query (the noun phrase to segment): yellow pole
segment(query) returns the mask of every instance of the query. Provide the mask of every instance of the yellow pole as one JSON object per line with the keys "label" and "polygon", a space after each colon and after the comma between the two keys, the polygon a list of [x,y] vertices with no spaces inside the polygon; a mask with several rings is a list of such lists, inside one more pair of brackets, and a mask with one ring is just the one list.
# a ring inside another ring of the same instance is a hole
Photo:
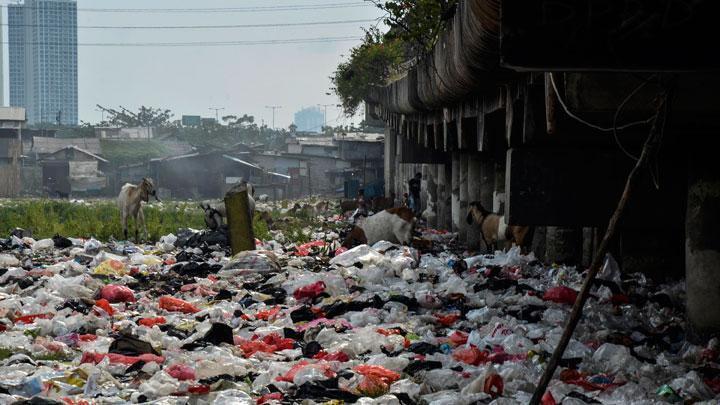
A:
{"label": "yellow pole", "polygon": [[242,251],[254,250],[255,246],[252,222],[248,208],[248,197],[247,186],[242,185],[231,188],[226,194],[224,200],[226,206],[229,236],[232,253],[234,255]]}

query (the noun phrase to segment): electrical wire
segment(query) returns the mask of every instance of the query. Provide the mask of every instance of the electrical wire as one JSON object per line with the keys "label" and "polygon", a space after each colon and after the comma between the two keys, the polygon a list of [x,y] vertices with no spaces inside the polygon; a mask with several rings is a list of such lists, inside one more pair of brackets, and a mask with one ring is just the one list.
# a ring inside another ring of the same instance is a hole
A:
{"label": "electrical wire", "polygon": [[652,77],[651,75],[650,77],[646,79],[633,90],[622,102],[617,108],[613,118],[613,136],[616,143],[623,153],[634,161],[638,161],[640,158],[632,154],[625,148],[620,139],[617,132],[617,122],[621,112],[625,106],[635,95],[639,91],[649,82]]}
{"label": "electrical wire", "polygon": [[[325,43],[363,40],[361,37],[353,36],[339,36],[334,37],[299,38],[293,39],[260,40],[254,41],[214,41],[192,42],[148,42],[126,43],[104,43],[100,42],[96,43],[77,43],[77,47],[208,47],[231,46],[273,45],[288,44],[302,44]],[[68,42],[23,42],[24,45],[49,46],[74,46],[75,44]],[[1,44],[11,44],[6,41]]]}
{"label": "electrical wire", "polygon": [[[375,22],[375,19],[364,19],[360,20],[346,20],[324,21],[317,21],[293,23],[277,23],[255,24],[214,25],[183,25],[161,26],[106,26],[102,25],[86,26],[77,26],[78,29],[111,29],[134,30],[170,30],[181,29],[185,30],[204,29],[225,29],[248,28],[290,27],[309,26],[334,25],[347,24],[366,23]],[[64,26],[39,24],[12,24],[2,23],[0,26],[17,27],[32,27],[55,28],[64,28]]]}
{"label": "electrical wire", "polygon": [[[242,13],[265,12],[292,11],[312,10],[335,9],[363,7],[367,7],[371,4],[364,2],[347,2],[343,3],[329,3],[300,5],[266,6],[234,7],[204,8],[75,8],[80,12],[103,13]],[[6,4],[1,7],[9,7],[18,6],[24,9],[40,9],[40,7],[25,6],[10,4]]]}
{"label": "electrical wire", "polygon": [[557,97],[558,101],[567,115],[579,122],[594,129],[604,132],[612,132],[618,130],[623,130],[633,126],[650,124],[655,119],[655,115],[645,120],[632,122],[618,127],[615,126],[611,127],[604,127],[589,122],[583,119],[572,112],[570,110],[558,90],[553,73],[549,73],[549,75],[552,87]]}

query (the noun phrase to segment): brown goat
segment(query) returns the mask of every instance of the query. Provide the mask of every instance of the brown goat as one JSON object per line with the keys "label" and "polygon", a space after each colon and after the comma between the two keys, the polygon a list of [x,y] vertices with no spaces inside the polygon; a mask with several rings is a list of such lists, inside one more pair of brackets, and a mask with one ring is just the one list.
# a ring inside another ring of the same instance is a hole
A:
{"label": "brown goat", "polygon": [[386,209],[392,209],[395,205],[395,193],[391,193],[389,197],[376,197],[372,199],[372,204],[371,204],[373,212],[379,212]]}
{"label": "brown goat", "polygon": [[514,244],[521,247],[522,251],[526,252],[532,239],[531,227],[526,226],[508,225],[504,216],[489,211],[482,206],[480,202],[471,202],[466,221],[470,225],[474,223],[480,226],[482,239],[486,247],[492,251],[498,248],[498,242],[505,242],[504,249],[508,249]]}

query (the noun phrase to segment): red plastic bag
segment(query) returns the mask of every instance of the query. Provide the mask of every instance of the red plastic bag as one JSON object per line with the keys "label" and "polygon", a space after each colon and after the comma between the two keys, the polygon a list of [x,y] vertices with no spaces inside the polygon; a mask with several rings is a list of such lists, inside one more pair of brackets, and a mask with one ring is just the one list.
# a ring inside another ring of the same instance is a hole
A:
{"label": "red plastic bag", "polygon": [[193,305],[183,300],[175,298],[171,296],[164,296],[159,299],[159,307],[168,311],[174,312],[193,313],[199,312],[200,310]]}
{"label": "red plastic bag", "polygon": [[295,342],[293,339],[281,337],[278,333],[272,333],[267,335],[261,339],[266,344],[274,346],[277,349],[274,351],[285,350],[289,350],[294,348]]}
{"label": "red plastic bag", "polygon": [[484,392],[490,395],[495,398],[502,396],[504,388],[504,384],[501,376],[497,374],[490,374],[485,378],[484,387]]}
{"label": "red plastic bag", "polygon": [[167,373],[174,378],[181,381],[194,380],[196,379],[195,370],[187,365],[181,364],[174,364],[169,367],[166,370]]}
{"label": "red plastic bag", "polygon": [[296,300],[308,299],[312,300],[324,292],[326,287],[325,283],[322,281],[318,281],[316,282],[299,288],[294,291],[293,295]]}
{"label": "red plastic bag", "polygon": [[281,307],[277,306],[267,310],[259,311],[255,316],[256,319],[261,320],[270,320],[276,316],[280,311]]}
{"label": "red plastic bag", "polygon": [[131,289],[125,286],[118,285],[114,285],[110,284],[103,287],[101,291],[101,297],[112,303],[131,302],[135,302],[136,300],[134,293]]}
{"label": "red plastic bag", "polygon": [[361,380],[357,386],[357,391],[361,394],[368,397],[375,398],[385,395],[389,390],[389,384],[380,377],[373,375],[365,375]]}
{"label": "red plastic bag", "polygon": [[82,354],[81,363],[92,363],[96,364],[102,362],[106,357],[110,359],[110,363],[119,363],[129,365],[135,364],[139,361],[143,361],[147,363],[154,362],[161,364],[164,362],[164,357],[151,354],[144,354],[137,356],[129,356],[113,353],[100,353],[86,352]]}
{"label": "red plastic bag", "polygon": [[267,353],[273,353],[276,351],[276,347],[265,343],[261,341],[246,341],[239,345],[240,349],[243,351],[244,355],[248,358],[258,352]]}
{"label": "red plastic bag", "polygon": [[460,314],[448,314],[444,315],[440,314],[435,314],[435,319],[436,317],[437,322],[443,326],[448,327],[452,326],[460,317]]}
{"label": "red plastic bag", "polygon": [[456,346],[458,346],[466,344],[468,339],[468,334],[464,332],[460,331],[454,331],[449,337],[450,342],[451,342]]}
{"label": "red plastic bag", "polygon": [[329,353],[322,351],[314,355],[313,359],[320,360],[330,361],[347,362],[350,360],[348,355],[343,352]]}
{"label": "red plastic bag", "polygon": [[274,400],[277,401],[282,401],[284,397],[282,393],[277,392],[275,393],[266,394],[257,399],[257,405],[261,405]]}
{"label": "red plastic bag", "polygon": [[376,377],[380,379],[388,385],[400,379],[400,374],[392,371],[384,367],[375,365],[358,365],[353,370],[358,373],[365,376],[372,376]]}
{"label": "red plastic bag", "polygon": [[546,291],[543,297],[543,300],[566,304],[573,304],[576,300],[578,292],[568,287],[562,286],[557,286],[551,288]]}
{"label": "red plastic bag", "polygon": [[471,345],[468,347],[459,347],[453,352],[452,357],[457,361],[476,366],[480,364],[488,361],[489,356],[488,352],[482,351],[476,347]]}
{"label": "red plastic bag", "polygon": [[143,326],[150,327],[157,325],[165,324],[166,323],[166,319],[164,317],[160,316],[161,317],[147,318],[142,318],[137,321],[138,324]]}
{"label": "red plastic bag", "polygon": [[234,340],[235,344],[240,347],[246,357],[250,357],[258,352],[267,353],[273,353],[282,350],[293,349],[295,344],[294,339],[284,338],[277,334],[273,333],[260,339],[256,337],[250,341],[243,340],[237,337]]}
{"label": "red plastic bag", "polygon": [[546,391],[542,398],[541,399],[541,405],[557,405],[557,403],[554,398],[550,391]]}
{"label": "red plastic bag", "polygon": [[326,242],[319,240],[311,242],[309,242],[301,245],[296,248],[297,252],[296,253],[297,256],[307,256],[311,253],[311,249],[315,247],[324,247],[327,245]]}
{"label": "red plastic bag", "polygon": [[51,314],[31,314],[29,315],[25,315],[15,318],[14,322],[18,324],[30,324],[34,323],[36,319],[49,319],[52,317]]}
{"label": "red plastic bag", "polygon": [[302,360],[293,366],[285,375],[277,377],[275,381],[280,381],[293,382],[295,377],[298,372],[306,367],[313,366],[311,367],[319,368],[327,378],[331,378],[335,377],[335,373],[332,370],[330,364],[324,363],[312,363],[306,360]]}
{"label": "red plastic bag", "polygon": [[[114,315],[114,310],[107,299],[100,299],[95,302],[95,306],[104,311],[107,315],[112,316]],[[100,315],[101,315],[101,311],[95,308],[95,312]]]}

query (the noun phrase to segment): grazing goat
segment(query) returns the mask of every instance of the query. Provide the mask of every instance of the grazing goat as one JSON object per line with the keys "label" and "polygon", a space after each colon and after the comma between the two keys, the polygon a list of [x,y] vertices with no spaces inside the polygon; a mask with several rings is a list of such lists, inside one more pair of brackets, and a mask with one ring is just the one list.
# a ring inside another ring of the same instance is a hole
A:
{"label": "grazing goat", "polygon": [[216,204],[218,205],[213,206],[208,203],[200,203],[200,207],[204,210],[204,218],[206,226],[213,231],[218,229],[224,224],[224,220],[227,216],[225,205],[224,203]]}
{"label": "grazing goat", "polygon": [[357,224],[350,232],[343,243],[344,246],[349,248],[357,244],[367,244],[371,245],[383,240],[400,244],[409,245],[412,241],[416,220],[413,213],[409,208],[402,207],[385,210],[366,218],[359,219]]}
{"label": "grazing goat", "polygon": [[340,200],[339,204],[340,206],[340,210],[343,214],[350,211],[353,211],[358,208],[358,201],[356,200]]}
{"label": "grazing goat", "polygon": [[142,207],[142,202],[148,202],[151,195],[158,201],[160,201],[157,195],[152,179],[147,178],[143,178],[142,182],[138,185],[126,184],[122,187],[118,197],[118,206],[121,212],[123,232],[126,241],[128,237],[128,217],[131,216],[135,219],[135,240],[138,241],[139,228],[142,223],[145,241],[148,239],[148,232],[146,226],[144,215]]}
{"label": "grazing goat", "polygon": [[524,252],[531,241],[531,228],[527,226],[508,225],[504,216],[489,211],[482,206],[480,202],[471,202],[467,217],[467,224],[472,225],[474,221],[480,228],[483,241],[488,249],[494,251],[497,247],[498,242],[505,242],[505,249],[512,247],[513,244],[519,245]]}
{"label": "grazing goat", "polygon": [[[214,206],[208,203],[201,203],[200,206],[205,212],[204,218],[207,227],[212,230],[218,230],[224,223],[226,217],[227,219],[227,210],[224,202],[220,202]],[[255,208],[254,191],[252,184],[247,183],[248,201],[248,211],[251,222],[254,217]]]}

